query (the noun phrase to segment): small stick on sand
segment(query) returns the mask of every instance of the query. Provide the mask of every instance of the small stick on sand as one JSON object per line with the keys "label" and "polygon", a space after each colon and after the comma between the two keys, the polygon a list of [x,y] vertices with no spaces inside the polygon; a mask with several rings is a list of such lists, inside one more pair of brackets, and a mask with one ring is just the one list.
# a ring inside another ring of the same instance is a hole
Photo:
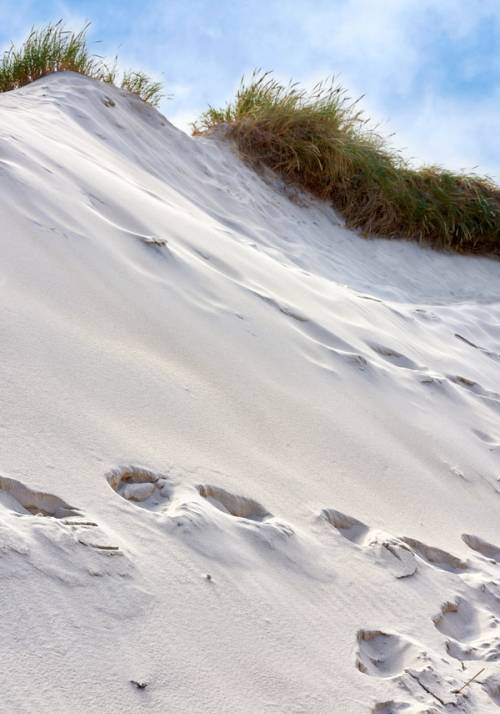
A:
{"label": "small stick on sand", "polygon": [[461,693],[464,689],[478,677],[485,669],[484,667],[479,671],[463,685],[460,689],[456,690],[452,690],[452,693],[457,694]]}

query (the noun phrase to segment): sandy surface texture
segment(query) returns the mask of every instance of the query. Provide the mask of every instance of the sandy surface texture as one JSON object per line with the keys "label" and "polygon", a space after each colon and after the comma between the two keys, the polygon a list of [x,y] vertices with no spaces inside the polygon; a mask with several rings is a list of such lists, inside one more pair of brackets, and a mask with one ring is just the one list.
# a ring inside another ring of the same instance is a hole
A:
{"label": "sandy surface texture", "polygon": [[500,699],[500,261],[440,254],[407,242],[363,239],[346,229],[330,208],[251,170],[220,137],[191,139],[134,96],[73,74],[62,73],[0,96],[0,593],[2,617],[2,714],[136,714],[417,714],[497,712]]}

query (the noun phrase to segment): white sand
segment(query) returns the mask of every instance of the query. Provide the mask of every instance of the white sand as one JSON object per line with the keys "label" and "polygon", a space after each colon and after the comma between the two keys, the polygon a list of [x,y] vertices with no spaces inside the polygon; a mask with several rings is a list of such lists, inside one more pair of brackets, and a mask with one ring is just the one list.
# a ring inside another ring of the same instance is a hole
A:
{"label": "white sand", "polygon": [[[500,700],[500,261],[444,255],[405,242],[365,241],[344,228],[331,210],[253,173],[220,138],[190,139],[137,99],[73,74],[60,74],[0,97],[1,333],[0,496],[1,714],[175,713],[203,714],[495,712]],[[485,671],[459,695],[452,693],[485,666]]]}

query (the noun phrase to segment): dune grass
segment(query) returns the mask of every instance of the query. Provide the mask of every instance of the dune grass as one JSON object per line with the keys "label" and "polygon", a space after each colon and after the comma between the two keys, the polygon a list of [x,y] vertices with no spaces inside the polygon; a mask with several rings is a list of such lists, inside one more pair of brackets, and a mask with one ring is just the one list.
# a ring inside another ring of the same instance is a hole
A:
{"label": "dune grass", "polygon": [[146,74],[140,71],[129,71],[124,73],[120,84],[121,88],[125,89],[132,93],[136,94],[142,99],[153,106],[157,107],[163,95],[161,94],[162,84],[153,80]]}
{"label": "dune grass", "polygon": [[440,248],[465,253],[500,254],[500,188],[486,177],[449,171],[436,166],[415,168],[376,131],[372,129],[355,102],[350,100],[344,88],[333,80],[319,84],[310,92],[293,83],[284,86],[269,74],[256,71],[248,82],[243,78],[235,100],[222,109],[210,107],[193,126],[194,134],[210,131],[221,125],[226,126],[225,135],[234,140],[243,156],[255,164],[268,166],[289,181],[332,203],[343,215],[348,226],[367,234],[413,239]]}
{"label": "dune grass", "polygon": [[65,29],[63,22],[52,23],[37,29],[33,28],[27,38],[18,49],[13,45],[5,52],[0,60],[0,92],[6,92],[26,85],[49,74],[62,71],[73,71],[94,79],[119,86],[137,95],[144,101],[156,107],[161,99],[161,83],[154,81],[144,73],[139,71],[129,71],[124,73],[122,79],[118,82],[117,64],[116,57],[113,65],[109,65],[99,56],[89,51],[86,35],[89,25],[85,25],[79,32],[75,33]]}

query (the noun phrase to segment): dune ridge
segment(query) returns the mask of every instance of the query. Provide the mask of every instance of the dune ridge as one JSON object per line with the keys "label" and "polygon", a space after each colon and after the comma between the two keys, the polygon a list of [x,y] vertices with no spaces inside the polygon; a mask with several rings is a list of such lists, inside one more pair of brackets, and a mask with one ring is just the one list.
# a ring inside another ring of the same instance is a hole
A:
{"label": "dune ridge", "polygon": [[0,96],[1,332],[0,587],[3,619],[2,656],[5,678],[0,712],[182,712],[213,714],[495,712],[500,701],[500,533],[498,527],[500,503],[500,262],[494,259],[441,254],[406,241],[366,240],[347,229],[332,207],[305,195],[293,196],[274,174],[257,174],[217,135],[191,138],[174,128],[163,115],[126,91],[65,71]]}

